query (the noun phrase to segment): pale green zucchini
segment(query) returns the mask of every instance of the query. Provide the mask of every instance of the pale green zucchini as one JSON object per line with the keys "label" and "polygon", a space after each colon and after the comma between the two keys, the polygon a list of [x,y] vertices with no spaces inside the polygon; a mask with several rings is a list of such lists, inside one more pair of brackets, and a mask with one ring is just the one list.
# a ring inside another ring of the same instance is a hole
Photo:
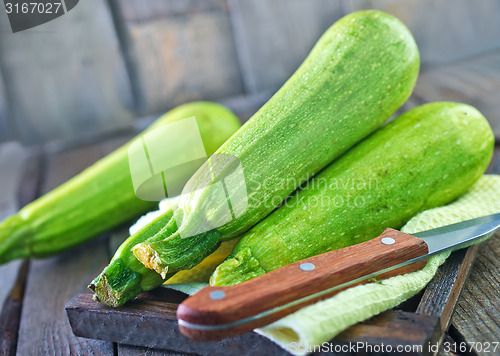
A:
{"label": "pale green zucchini", "polygon": [[[130,142],[93,165],[67,182],[21,209],[18,213],[4,220],[0,225],[0,264],[16,258],[42,257],[51,255],[74,246],[156,207],[157,203],[141,200],[135,196],[129,165],[128,150]],[[207,153],[211,154],[239,128],[240,124],[236,116],[222,105],[208,102],[194,102],[179,106],[159,118],[148,130],[151,130],[184,118],[195,117]],[[175,183],[183,184],[187,178],[183,181]]]}
{"label": "pale green zucchini", "polygon": [[309,182],[308,186],[298,192],[281,207],[254,227],[239,240],[232,253],[216,270],[211,278],[211,284],[218,286],[239,283],[296,261],[332,250],[359,243],[378,236],[386,227],[399,228],[421,211],[449,203],[466,191],[486,170],[493,153],[494,137],[488,122],[479,111],[469,105],[447,102],[439,102],[421,106],[405,113],[360,143],[338,160],[334,162]]}
{"label": "pale green zucchini", "polygon": [[[200,190],[181,202],[173,217],[178,225],[178,232],[162,231],[134,248],[134,253],[142,263],[163,275],[193,267],[216,249],[220,242],[242,234],[265,217],[302,183],[382,125],[410,95],[418,74],[419,58],[417,47],[408,29],[393,16],[378,11],[362,11],[345,16],[325,32],[304,62],[284,85],[243,127],[215,153],[222,155],[228,155],[238,158],[244,170],[245,182],[237,183],[248,192],[249,204],[243,199],[231,201],[233,211],[244,211],[232,220],[221,225],[226,207],[217,202],[213,189],[205,189],[207,171],[200,170],[188,181],[188,187]],[[223,168],[214,174],[213,181],[221,181],[229,172]],[[203,233],[204,224],[217,227]]]}

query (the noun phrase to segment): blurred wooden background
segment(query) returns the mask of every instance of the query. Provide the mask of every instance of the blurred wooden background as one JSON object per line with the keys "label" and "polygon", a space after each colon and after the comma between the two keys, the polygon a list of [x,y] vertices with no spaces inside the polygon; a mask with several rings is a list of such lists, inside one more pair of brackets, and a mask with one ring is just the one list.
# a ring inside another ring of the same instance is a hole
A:
{"label": "blurred wooden background", "polygon": [[28,145],[62,139],[82,140],[132,128],[138,118],[155,116],[183,102],[202,99],[221,101],[237,108],[241,117],[246,118],[294,72],[324,30],[343,15],[359,9],[376,8],[394,14],[409,26],[419,45],[422,61],[422,72],[413,97],[407,107],[426,101],[455,100],[472,104],[484,113],[493,124],[496,135],[500,138],[500,0],[308,0],[84,0],[62,17],[36,28],[16,33],[11,32],[5,11],[0,11],[0,141],[18,140]]}

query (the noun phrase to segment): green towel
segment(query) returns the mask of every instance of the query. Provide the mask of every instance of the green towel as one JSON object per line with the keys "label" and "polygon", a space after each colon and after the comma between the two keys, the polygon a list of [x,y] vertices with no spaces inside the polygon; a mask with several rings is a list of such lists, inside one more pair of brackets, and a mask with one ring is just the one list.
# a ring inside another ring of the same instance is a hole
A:
{"label": "green towel", "polygon": [[[381,282],[367,284],[350,288],[328,299],[304,308],[269,325],[254,331],[273,341],[283,348],[295,355],[305,355],[323,343],[330,340],[348,327],[394,307],[421,291],[434,276],[438,268],[450,254],[449,251],[429,258],[427,264],[422,270],[390,278]],[[411,219],[401,230],[410,234],[462,221],[500,212],[500,176],[492,175],[485,175],[479,179],[470,190],[454,202],[449,205],[425,211]],[[208,284],[206,283],[194,282],[187,273],[184,284],[167,285],[171,288],[193,294]]]}

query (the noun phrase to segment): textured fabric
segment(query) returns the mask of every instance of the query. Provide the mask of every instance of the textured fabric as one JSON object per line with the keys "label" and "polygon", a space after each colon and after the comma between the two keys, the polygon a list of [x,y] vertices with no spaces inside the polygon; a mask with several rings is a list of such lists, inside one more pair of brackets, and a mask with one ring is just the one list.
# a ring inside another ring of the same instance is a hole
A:
{"label": "textured fabric", "polygon": [[[435,274],[438,268],[450,254],[450,251],[428,258],[428,263],[422,270],[390,278],[386,280],[354,287],[340,293],[333,297],[304,308],[265,327],[254,331],[268,338],[295,355],[304,355],[315,346],[330,340],[342,331],[350,326],[396,306],[417,293],[425,287]],[[500,176],[492,175],[485,175],[464,195],[449,205],[425,211],[411,219],[401,230],[410,234],[462,221],[500,212]],[[189,294],[193,294],[207,285],[208,277],[203,284],[203,276],[209,276],[215,267],[214,263],[217,259],[221,260],[227,256],[229,246],[222,246],[212,257],[211,262],[204,267],[200,265],[189,271],[184,271],[182,276],[175,279],[176,284],[168,286]]]}

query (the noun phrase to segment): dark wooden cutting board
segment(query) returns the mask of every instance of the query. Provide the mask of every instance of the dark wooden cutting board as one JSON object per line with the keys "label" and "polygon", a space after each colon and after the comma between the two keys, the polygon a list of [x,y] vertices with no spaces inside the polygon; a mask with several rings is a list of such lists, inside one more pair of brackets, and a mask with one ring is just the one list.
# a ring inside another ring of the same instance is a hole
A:
{"label": "dark wooden cutting board", "polygon": [[[178,305],[186,298],[185,294],[165,288],[159,288],[154,291],[140,295],[137,299],[120,308],[110,308],[92,300],[91,292],[77,295],[67,304],[66,309],[71,326],[75,335],[88,338],[112,341],[118,343],[164,349],[178,352],[205,355],[217,353],[247,355],[283,355],[288,354],[269,340],[255,333],[250,333],[217,342],[194,341],[185,337],[179,333],[175,314]],[[471,268],[477,252],[477,245],[464,250],[454,252],[438,271],[436,275],[423,292],[403,304],[396,309],[387,311],[364,322],[353,326],[333,339],[331,344],[342,344],[352,342],[365,342],[371,345],[422,345],[422,351],[414,354],[432,354],[436,347],[430,350],[429,345],[436,345],[441,342],[450,322],[454,309],[462,288]]]}

